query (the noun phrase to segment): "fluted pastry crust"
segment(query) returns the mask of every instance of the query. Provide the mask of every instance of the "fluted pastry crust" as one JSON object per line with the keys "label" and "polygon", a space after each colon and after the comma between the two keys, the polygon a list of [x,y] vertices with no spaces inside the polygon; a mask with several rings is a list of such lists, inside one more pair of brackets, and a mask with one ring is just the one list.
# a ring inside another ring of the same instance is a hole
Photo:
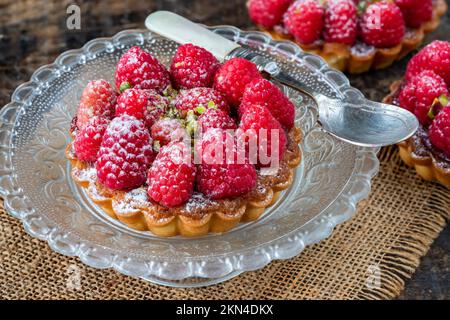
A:
{"label": "fluted pastry crust", "polygon": [[142,187],[127,192],[107,189],[97,182],[95,169],[87,163],[78,160],[72,150],[72,142],[66,147],[66,156],[72,163],[72,177],[77,184],[84,189],[91,200],[98,205],[111,217],[119,220],[132,228],[143,231],[150,231],[156,235],[166,237],[180,235],[193,237],[204,235],[210,232],[217,233],[225,232],[233,228],[240,222],[246,222],[256,220],[263,214],[264,210],[274,204],[282,191],[290,187],[293,181],[295,168],[301,163],[301,153],[299,147],[302,136],[301,130],[295,127],[288,133],[288,146],[277,174],[275,177],[263,176],[258,173],[258,184],[254,191],[243,197],[213,201],[207,199],[200,194],[194,194],[186,204],[180,207],[170,209],[151,203],[148,197],[146,188]]}

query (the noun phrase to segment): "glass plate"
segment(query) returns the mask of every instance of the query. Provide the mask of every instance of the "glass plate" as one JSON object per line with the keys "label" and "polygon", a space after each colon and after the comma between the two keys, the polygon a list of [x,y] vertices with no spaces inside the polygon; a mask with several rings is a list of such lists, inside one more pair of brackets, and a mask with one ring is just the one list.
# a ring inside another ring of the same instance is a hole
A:
{"label": "glass plate", "polygon": [[[84,87],[90,80],[104,78],[112,83],[116,62],[127,49],[134,45],[142,46],[167,66],[178,45],[144,30],[126,30],[110,38],[101,38],[90,41],[82,49],[66,51],[52,64],[41,67],[32,76],[30,81],[19,86],[13,94],[12,101],[0,111],[0,191],[6,210],[13,216],[22,220],[25,230],[33,236],[46,241],[52,249],[64,255],[77,256],[86,264],[95,268],[113,268],[124,274],[140,277],[155,283],[180,287],[191,287],[215,284],[247,271],[260,269],[275,259],[286,259],[296,256],[308,245],[328,237],[336,225],[350,218],[355,212],[357,203],[369,195],[372,178],[378,170],[377,150],[353,146],[342,142],[321,131],[316,124],[316,106],[309,97],[284,87],[285,92],[296,104],[296,123],[303,129],[304,137],[301,147],[303,154],[302,162],[296,171],[294,183],[262,217],[254,222],[242,224],[225,234],[212,234],[195,239],[181,237],[161,238],[148,233],[133,230],[103,213],[71,179],[69,161],[65,159],[64,150],[69,140],[69,126]],[[210,29],[230,39],[257,49],[263,54],[279,61],[286,70],[319,92],[336,96],[347,96],[356,101],[363,97],[359,91],[351,87],[343,74],[329,68],[321,58],[303,52],[292,42],[276,41],[260,32],[245,32],[230,26],[217,26]]]}

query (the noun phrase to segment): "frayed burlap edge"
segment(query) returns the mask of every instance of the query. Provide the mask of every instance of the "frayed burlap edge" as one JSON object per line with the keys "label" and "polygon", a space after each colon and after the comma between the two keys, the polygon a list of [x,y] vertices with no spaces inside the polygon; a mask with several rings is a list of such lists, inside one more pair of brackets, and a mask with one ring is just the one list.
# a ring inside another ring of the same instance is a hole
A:
{"label": "frayed burlap edge", "polygon": [[[450,217],[450,192],[434,193],[423,208],[416,220],[411,223],[408,229],[401,233],[390,249],[384,253],[384,258],[380,266],[381,273],[383,274],[382,285],[379,289],[370,288],[370,290],[365,290],[361,293],[360,298],[365,299],[391,299],[397,297],[403,291],[406,280],[410,279],[412,275],[419,265],[421,259],[428,251],[431,245],[445,227],[447,222]],[[393,149],[397,147],[390,147],[382,150],[379,155],[380,161],[383,162],[395,161],[396,153]]]}

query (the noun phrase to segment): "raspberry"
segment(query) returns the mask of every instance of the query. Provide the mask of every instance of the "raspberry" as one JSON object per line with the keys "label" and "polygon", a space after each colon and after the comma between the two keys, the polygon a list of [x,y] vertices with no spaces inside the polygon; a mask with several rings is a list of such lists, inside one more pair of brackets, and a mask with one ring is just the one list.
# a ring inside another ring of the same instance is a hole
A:
{"label": "raspberry", "polygon": [[[266,107],[258,105],[249,105],[244,111],[241,118],[238,135],[240,139],[246,141],[249,152],[249,158],[253,164],[257,161],[258,165],[262,167],[274,165],[282,159],[286,147],[287,139],[285,132],[281,125],[272,115]],[[277,141],[272,141],[272,134],[278,137]],[[257,148],[252,148],[252,144],[257,143]],[[268,160],[261,158],[263,157],[269,157]],[[275,151],[271,149],[278,147]]]}
{"label": "raspberry", "polygon": [[231,129],[235,130],[237,127],[235,121],[226,113],[221,110],[217,109],[209,108],[205,112],[198,117],[198,124],[200,128],[203,133],[207,132],[208,129],[214,128],[218,128],[226,130]]}
{"label": "raspberry", "polygon": [[431,43],[423,48],[420,52],[413,57],[408,64],[405,78],[408,81],[418,74],[424,70],[433,70],[436,74],[440,76],[444,79],[448,86],[450,86],[450,43],[446,41],[442,41],[436,40]]}
{"label": "raspberry", "polygon": [[218,60],[208,51],[192,44],[187,44],[179,47],[173,58],[170,69],[170,71],[174,85],[178,89],[189,89],[197,87],[212,87],[214,76],[219,66]]}
{"label": "raspberry", "polygon": [[115,92],[107,81],[103,80],[98,80],[90,81],[85,88],[82,94],[77,114],[77,125],[78,129],[82,129],[84,125],[88,122],[91,117],[95,116],[99,116],[107,118],[111,118],[114,114],[116,99],[117,97]]}
{"label": "raspberry", "polygon": [[247,4],[249,15],[253,22],[264,27],[265,28],[269,29],[280,23],[282,19],[283,15],[288,8],[292,0],[249,0]]}
{"label": "raspberry", "polygon": [[116,116],[124,114],[130,115],[144,122],[148,129],[162,116],[168,107],[170,101],[165,97],[161,96],[152,90],[145,90],[133,88],[125,91],[117,98]]}
{"label": "raspberry", "polygon": [[180,121],[176,119],[161,119],[156,122],[151,128],[151,136],[154,142],[158,141],[160,147],[168,144],[173,141],[177,142],[182,141],[187,137],[187,133],[185,129],[182,125]]}
{"label": "raspberry", "polygon": [[403,17],[399,7],[392,3],[383,0],[383,1],[374,3],[369,6],[364,14],[363,14],[361,22],[361,29],[362,37],[365,43],[380,48],[392,47],[401,43],[405,33],[405,25]]}
{"label": "raspberry", "polygon": [[399,98],[400,106],[414,113],[422,125],[426,126],[430,124],[431,120],[428,115],[429,110],[434,100],[442,95],[449,95],[445,81],[431,70],[425,70],[412,79],[405,86],[400,93]]}
{"label": "raspberry", "polygon": [[106,130],[101,145],[96,163],[97,175],[99,182],[111,189],[122,190],[141,186],[145,181],[147,168],[151,163],[153,157],[153,153],[151,145],[151,137],[143,122],[132,116],[126,115],[122,115],[113,119]]}
{"label": "raspberry", "polygon": [[152,89],[160,93],[170,84],[170,80],[169,73],[161,63],[149,53],[136,46],[129,49],[120,59],[117,65],[115,76],[115,81],[117,89],[121,91],[133,87],[141,89]]}
{"label": "raspberry", "polygon": [[326,42],[342,43],[350,45],[355,44],[357,33],[357,11],[355,3],[351,0],[332,0],[328,2],[328,6],[325,13],[324,32],[324,38]]}
{"label": "raspberry", "polygon": [[238,110],[239,115],[241,116],[246,108],[250,105],[261,105],[266,107],[271,113],[282,125],[288,129],[292,128],[294,124],[295,108],[293,104],[276,85],[265,79],[258,79],[253,81],[246,87],[241,104]]}
{"label": "raspberry", "polygon": [[74,148],[78,159],[82,161],[93,162],[97,161],[97,155],[101,145],[102,139],[110,120],[102,117],[95,116],[90,118],[83,128],[78,131],[76,137],[74,141]]}
{"label": "raspberry", "polygon": [[432,123],[429,129],[429,137],[431,142],[435,147],[444,152],[446,156],[450,157],[450,107],[446,106],[436,117]]}
{"label": "raspberry", "polygon": [[195,88],[187,90],[181,90],[175,100],[175,106],[184,118],[188,111],[193,110],[198,116],[197,108],[204,109],[214,106],[228,114],[229,112],[229,106],[224,96],[218,91],[211,88]]}
{"label": "raspberry", "polygon": [[324,23],[324,9],[322,5],[313,0],[299,0],[291,4],[284,16],[283,20],[286,28],[289,33],[292,34],[297,41],[302,44],[310,44],[320,39]]}
{"label": "raspberry", "polygon": [[236,148],[236,144],[232,135],[220,129],[214,129],[208,131],[203,137],[201,143],[202,147],[201,152],[202,163],[198,166],[197,183],[197,189],[207,196],[213,199],[219,199],[244,195],[249,192],[255,187],[257,178],[255,167],[247,161],[244,154],[242,161],[239,161],[238,152]]}
{"label": "raspberry", "polygon": [[190,148],[184,142],[172,142],[162,148],[148,172],[148,193],[151,199],[160,204],[167,207],[174,207],[185,203],[190,197],[193,191],[196,172],[196,168],[192,161]]}
{"label": "raspberry", "polygon": [[222,93],[230,104],[234,106],[238,106],[242,98],[246,85],[255,79],[258,79],[262,77],[259,72],[255,64],[243,58],[232,58],[223,64],[219,69],[216,74],[214,82],[214,88]]}
{"label": "raspberry", "polygon": [[433,5],[432,0],[395,0],[395,2],[402,12],[406,25],[411,28],[416,28],[420,27],[424,23],[429,21],[432,19],[433,11]]}

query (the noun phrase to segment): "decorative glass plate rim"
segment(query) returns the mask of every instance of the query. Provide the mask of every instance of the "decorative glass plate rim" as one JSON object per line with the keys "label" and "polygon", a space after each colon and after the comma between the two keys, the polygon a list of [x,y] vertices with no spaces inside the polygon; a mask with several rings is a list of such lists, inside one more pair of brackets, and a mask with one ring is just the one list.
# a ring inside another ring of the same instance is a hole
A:
{"label": "decorative glass plate rim", "polygon": [[[135,261],[131,258],[118,255],[112,255],[109,249],[91,243],[87,240],[81,240],[76,243],[70,243],[70,236],[61,241],[60,233],[57,226],[44,219],[37,219],[34,209],[25,205],[27,197],[21,187],[17,184],[11,161],[12,148],[10,143],[17,114],[29,106],[34,96],[39,94],[48,87],[49,83],[63,73],[70,71],[71,66],[95,58],[97,54],[106,51],[111,52],[131,42],[138,45],[144,43],[146,34],[152,34],[147,30],[124,30],[111,37],[97,38],[90,41],[81,48],[66,51],[57,58],[54,63],[42,66],[33,73],[30,80],[18,86],[12,95],[11,102],[0,109],[0,158],[4,165],[0,178],[0,194],[4,200],[4,207],[9,214],[21,220],[25,230],[32,236],[46,241],[53,250],[68,256],[78,256],[83,263],[96,268],[112,268],[124,274],[136,276],[161,284],[176,286],[195,286],[216,283],[237,275],[242,272],[260,269],[273,260],[287,259],[298,255],[306,246],[327,238],[332,232],[335,226],[349,219],[354,215],[358,203],[369,195],[371,188],[371,180],[378,171],[380,165],[376,154],[378,149],[362,148],[358,149],[355,169],[346,186],[330,206],[303,227],[252,250],[244,250],[227,257],[218,257],[223,268],[212,262],[208,269],[208,260],[186,262],[185,268],[176,268],[176,272],[141,261]],[[322,73],[324,78],[336,87],[343,94],[350,94],[357,99],[363,95],[351,86],[344,74],[329,67],[323,59],[317,56],[303,52],[298,46],[291,42],[274,40],[262,32],[244,31],[232,26],[213,26],[210,30],[238,38],[245,38],[263,45],[274,47],[281,47],[290,55],[292,60],[300,59]],[[182,283],[186,278],[199,277],[212,280],[198,283]],[[241,263],[242,259],[251,260],[251,264]]]}

